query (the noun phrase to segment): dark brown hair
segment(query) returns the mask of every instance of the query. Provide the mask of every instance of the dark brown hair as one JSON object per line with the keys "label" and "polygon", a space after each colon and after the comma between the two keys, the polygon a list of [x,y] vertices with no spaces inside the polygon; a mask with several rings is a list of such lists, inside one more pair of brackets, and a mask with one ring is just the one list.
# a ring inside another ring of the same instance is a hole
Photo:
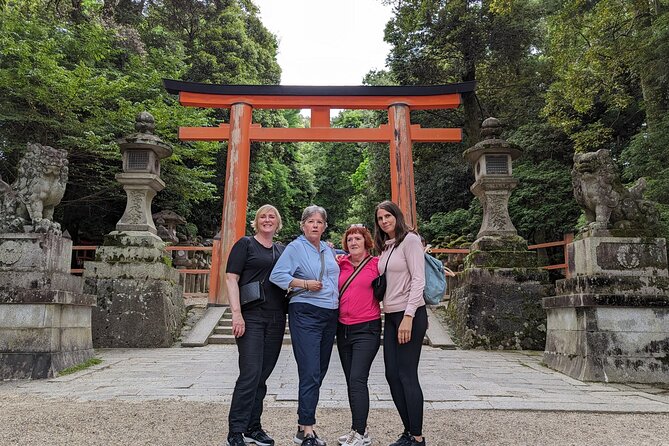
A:
{"label": "dark brown hair", "polygon": [[351,226],[344,234],[342,238],[342,246],[345,251],[348,251],[347,237],[352,234],[357,233],[362,235],[364,240],[364,246],[369,252],[374,246],[371,235],[369,231],[366,227],[362,226]]}
{"label": "dark brown hair", "polygon": [[391,238],[380,228],[377,217],[379,208],[388,212],[395,217],[396,221],[395,232],[395,246],[398,246],[412,229],[406,224],[404,216],[399,207],[393,201],[383,201],[376,206],[374,216],[375,225],[374,238],[375,249],[380,253],[386,249],[385,242]]}

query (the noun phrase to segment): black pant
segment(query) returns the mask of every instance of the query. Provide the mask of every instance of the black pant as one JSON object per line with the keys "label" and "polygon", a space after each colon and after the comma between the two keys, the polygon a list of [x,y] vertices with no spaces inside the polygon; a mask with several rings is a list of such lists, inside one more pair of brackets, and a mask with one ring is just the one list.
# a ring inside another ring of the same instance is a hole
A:
{"label": "black pant", "polygon": [[284,313],[276,311],[265,311],[258,309],[243,312],[245,324],[245,332],[243,336],[236,339],[239,355],[239,367],[240,373],[234,389],[229,415],[229,432],[247,432],[261,427],[261,417],[263,409],[263,401],[267,391],[266,382],[277,362],[281,349],[285,330],[286,318]]}
{"label": "black pant", "polygon": [[412,326],[411,339],[407,344],[399,344],[397,336],[399,326],[404,316],[404,312],[386,313],[384,329],[384,358],[386,378],[391,391],[392,398],[407,432],[414,436],[422,436],[423,410],[423,396],[418,377],[418,366],[423,342],[427,327],[427,315],[425,306],[417,308]]}
{"label": "black pant", "polygon": [[350,325],[338,323],[337,334],[337,347],[347,383],[348,396],[352,417],[352,428],[361,434],[365,433],[369,411],[369,400],[368,379],[372,363],[380,347],[381,320],[377,319],[372,321]]}
{"label": "black pant", "polygon": [[309,304],[296,302],[289,304],[289,324],[293,350],[298,368],[299,381],[298,400],[298,424],[309,426],[316,424],[315,414],[319,398],[320,387],[327,372],[333,347],[337,324],[338,310],[322,308]]}

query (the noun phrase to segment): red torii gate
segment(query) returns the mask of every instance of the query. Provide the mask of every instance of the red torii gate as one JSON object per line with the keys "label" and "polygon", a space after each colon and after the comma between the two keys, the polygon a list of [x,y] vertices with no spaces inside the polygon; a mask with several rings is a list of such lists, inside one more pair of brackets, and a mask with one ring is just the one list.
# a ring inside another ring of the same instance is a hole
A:
{"label": "red torii gate", "polygon": [[[180,104],[186,106],[230,109],[230,123],[214,127],[179,127],[179,140],[229,141],[228,148],[220,246],[213,250],[211,272],[209,305],[227,304],[225,288],[225,264],[232,245],[245,234],[251,141],[284,142],[312,141],[327,142],[382,142],[390,144],[391,198],[402,210],[409,225],[416,226],[416,211],[412,151],[412,142],[461,142],[463,130],[450,128],[424,128],[410,123],[410,110],[457,108],[461,103],[461,94],[475,91],[475,82],[468,82],[434,86],[321,86],[228,85],[195,83],[164,79],[163,83],[168,92],[179,95]],[[252,122],[252,109],[311,109],[311,128],[264,128]],[[330,109],[388,109],[388,124],[376,128],[330,128]]]}

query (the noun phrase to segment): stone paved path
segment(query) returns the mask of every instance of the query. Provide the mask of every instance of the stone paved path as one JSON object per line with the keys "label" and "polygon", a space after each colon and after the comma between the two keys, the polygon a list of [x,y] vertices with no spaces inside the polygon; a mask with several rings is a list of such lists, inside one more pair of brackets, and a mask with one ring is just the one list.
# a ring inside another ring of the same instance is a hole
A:
{"label": "stone paved path", "polygon": [[[669,413],[669,387],[662,388],[642,385],[583,383],[541,366],[540,352],[502,352],[446,350],[424,347],[420,371],[427,409],[482,409],[563,411]],[[229,403],[237,374],[237,355],[235,346],[212,345],[202,348],[138,349],[129,350],[113,349],[97,351],[104,363],[72,375],[41,381],[0,382],[0,395],[74,399],[81,401],[117,400],[138,401],[173,399],[185,401]],[[297,407],[297,370],[290,347],[284,346],[277,366],[268,384],[267,407]],[[322,388],[319,408],[348,408],[346,388],[336,350],[332,357],[331,366]],[[384,376],[381,350],[374,363],[370,378],[371,408],[392,408],[393,404]]]}

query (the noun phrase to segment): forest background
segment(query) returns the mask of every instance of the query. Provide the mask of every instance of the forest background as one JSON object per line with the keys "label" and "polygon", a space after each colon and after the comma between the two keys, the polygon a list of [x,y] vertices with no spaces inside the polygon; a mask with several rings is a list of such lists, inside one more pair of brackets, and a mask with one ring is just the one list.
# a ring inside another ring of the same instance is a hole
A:
{"label": "forest background", "polygon": [[[459,110],[412,111],[412,122],[427,127],[463,127],[466,135],[462,144],[413,144],[419,232],[439,246],[458,246],[473,240],[481,222],[481,208],[468,189],[474,179],[461,153],[478,141],[481,121],[493,115],[504,123],[503,137],[523,149],[523,156],[514,163],[514,176],[521,180],[510,201],[510,215],[521,236],[535,243],[560,239],[579,225],[580,211],[573,198],[570,175],[573,153],[610,149],[627,183],[644,176],[648,181],[647,197],[660,203],[664,237],[669,231],[669,0],[384,0],[394,8],[384,36],[391,47],[387,70],[369,72],[361,82],[366,85],[430,85],[477,80],[476,94],[466,95]],[[214,126],[228,121],[227,110],[184,108],[162,86],[161,78],[224,84],[280,84],[281,69],[277,62],[277,39],[263,24],[252,0],[0,0],[0,176],[9,184],[15,179],[17,163],[28,142],[37,142],[69,151],[70,181],[56,217],[77,243],[97,243],[113,228],[125,209],[125,194],[114,178],[121,166],[117,139],[134,132],[134,117],[144,109],[155,115],[158,135],[174,147],[174,154],[163,162],[162,176],[168,186],[154,199],[154,210],[172,209],[189,221],[182,231],[208,239],[219,231],[227,152],[225,143],[178,141],[178,126]],[[284,241],[297,235],[302,207],[314,203],[324,206],[329,212],[329,238],[335,241],[350,223],[372,224],[374,205],[390,196],[388,146],[383,144],[283,143],[252,143],[248,215],[264,203],[275,204],[285,218]],[[333,127],[375,127],[387,121],[387,112],[345,110],[333,119]],[[297,110],[254,110],[253,121],[268,127],[309,125]]]}

